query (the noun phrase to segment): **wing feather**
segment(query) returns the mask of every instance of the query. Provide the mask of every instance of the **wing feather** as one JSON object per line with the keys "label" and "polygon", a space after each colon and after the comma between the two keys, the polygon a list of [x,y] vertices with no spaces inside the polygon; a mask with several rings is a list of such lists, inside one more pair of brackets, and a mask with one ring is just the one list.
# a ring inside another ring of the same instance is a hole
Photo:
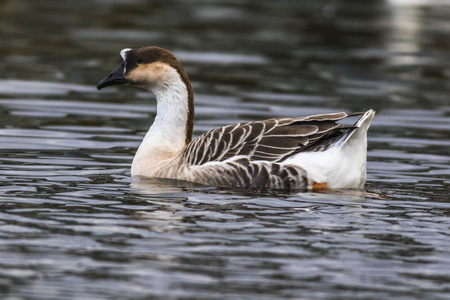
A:
{"label": "wing feather", "polygon": [[[202,165],[208,162],[221,162],[237,156],[241,156],[252,161],[280,162],[302,151],[322,151],[330,147],[355,128],[354,126],[344,126],[336,122],[348,117],[364,114],[356,113],[349,114],[342,112],[335,113],[293,118],[274,118],[262,121],[239,123],[213,129],[200,136],[184,148],[181,155],[186,162],[191,165]],[[261,178],[266,177],[263,173]]]}

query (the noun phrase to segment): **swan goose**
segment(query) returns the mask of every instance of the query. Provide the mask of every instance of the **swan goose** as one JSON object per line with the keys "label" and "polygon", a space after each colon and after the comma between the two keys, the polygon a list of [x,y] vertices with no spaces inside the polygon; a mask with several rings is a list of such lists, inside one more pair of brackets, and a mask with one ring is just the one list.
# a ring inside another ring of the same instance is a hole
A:
{"label": "swan goose", "polygon": [[[131,175],[136,176],[166,178],[191,181],[207,185],[220,186],[245,187],[260,189],[306,189],[345,188],[362,189],[366,180],[367,130],[375,113],[372,109],[362,113],[346,113],[342,112],[293,118],[273,118],[268,120],[239,123],[213,129],[191,141],[194,115],[194,97],[189,79],[181,64],[168,50],[154,46],[135,49],[126,48],[121,51],[122,63],[98,84],[97,89],[120,84],[128,84],[147,90],[155,95],[157,104],[157,114],[152,125],[145,136],[132,162]],[[353,126],[340,125],[336,122],[351,116],[361,116]]]}

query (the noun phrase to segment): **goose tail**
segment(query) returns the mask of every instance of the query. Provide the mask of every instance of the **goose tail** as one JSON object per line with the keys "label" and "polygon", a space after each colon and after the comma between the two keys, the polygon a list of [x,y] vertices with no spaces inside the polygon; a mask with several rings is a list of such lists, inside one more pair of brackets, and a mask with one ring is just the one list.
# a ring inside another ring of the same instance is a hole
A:
{"label": "goose tail", "polygon": [[314,189],[315,184],[322,184],[328,188],[341,188],[362,189],[366,180],[367,142],[367,131],[376,112],[371,109],[364,113],[362,117],[353,125],[354,129],[349,131],[341,140],[336,142],[334,147],[331,147],[326,150],[318,152],[301,152],[291,159],[285,162],[302,167],[307,173],[309,187]]}
{"label": "goose tail", "polygon": [[367,144],[367,132],[370,126],[370,124],[372,120],[375,115],[375,111],[373,109],[369,109],[371,110],[366,111],[362,117],[354,124],[355,130],[351,131],[348,135],[345,136],[343,141],[341,142],[341,146],[345,147],[348,143],[354,140],[358,142],[362,140],[366,141],[365,143]]}

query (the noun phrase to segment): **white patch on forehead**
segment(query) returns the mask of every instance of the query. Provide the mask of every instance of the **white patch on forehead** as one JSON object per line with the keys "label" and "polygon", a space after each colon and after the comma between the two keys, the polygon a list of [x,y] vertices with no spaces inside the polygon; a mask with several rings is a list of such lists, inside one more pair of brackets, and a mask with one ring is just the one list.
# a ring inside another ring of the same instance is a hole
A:
{"label": "white patch on forehead", "polygon": [[133,49],[129,48],[126,48],[122,50],[121,49],[120,55],[124,61],[126,60],[127,52]]}
{"label": "white patch on forehead", "polygon": [[124,74],[126,71],[126,62],[127,52],[133,49],[129,48],[126,48],[122,50],[121,49],[120,55],[122,58],[124,62]]}

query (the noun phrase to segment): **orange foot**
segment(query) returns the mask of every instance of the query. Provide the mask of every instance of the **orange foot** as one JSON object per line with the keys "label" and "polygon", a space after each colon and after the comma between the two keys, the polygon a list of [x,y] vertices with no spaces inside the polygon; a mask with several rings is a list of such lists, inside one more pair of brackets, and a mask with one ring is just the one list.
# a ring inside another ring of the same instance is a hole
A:
{"label": "orange foot", "polygon": [[327,187],[326,183],[319,183],[315,182],[312,186],[312,191],[314,192],[323,191],[321,190],[326,190],[327,188]]}

